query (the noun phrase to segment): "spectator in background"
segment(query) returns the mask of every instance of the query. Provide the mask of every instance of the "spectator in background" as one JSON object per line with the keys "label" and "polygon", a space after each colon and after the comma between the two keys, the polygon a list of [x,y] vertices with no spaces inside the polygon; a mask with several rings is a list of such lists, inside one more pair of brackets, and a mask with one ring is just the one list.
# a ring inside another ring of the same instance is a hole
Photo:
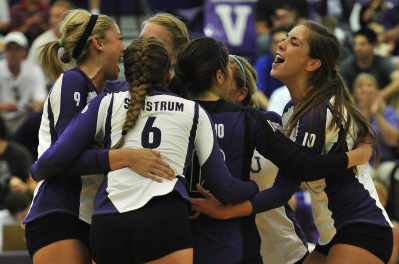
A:
{"label": "spectator in background", "polygon": [[8,194],[5,199],[5,209],[0,210],[0,253],[3,247],[2,243],[3,239],[3,226],[13,224],[21,224],[23,220],[26,216],[30,207],[31,197],[25,193],[18,191],[13,191]]}
{"label": "spectator in background", "polygon": [[277,113],[282,116],[284,109],[285,105],[291,100],[291,97],[289,92],[286,86],[284,85],[275,90],[272,94],[269,100],[267,109],[268,111],[272,111]]}
{"label": "spectator in background", "polygon": [[390,161],[382,163],[377,167],[372,176],[374,180],[382,182],[388,191],[388,200],[386,206],[386,210],[389,217],[394,220],[398,221],[399,219],[399,167],[398,160],[393,160],[395,161]]}
{"label": "spectator in background", "polygon": [[22,32],[11,32],[4,38],[5,46],[5,52],[6,58],[0,61],[0,112],[11,134],[13,133],[30,112],[41,109],[47,94],[45,86],[44,75],[42,69],[38,66],[25,61],[25,59],[28,49],[28,41]]}
{"label": "spectator in background", "polygon": [[[394,148],[399,143],[399,120],[396,111],[391,107],[386,105],[380,95],[377,82],[373,75],[366,73],[360,73],[355,79],[353,87],[353,94],[356,103],[363,116],[367,118],[377,133],[377,142],[380,152],[380,161],[381,163],[386,161],[393,160],[396,154]],[[375,154],[374,152],[370,160],[370,164],[373,164],[375,159]]]}
{"label": "spectator in background", "polygon": [[330,15],[329,15],[318,18],[318,22],[324,26],[331,32],[335,35],[340,42],[341,50],[340,56],[337,62],[337,65],[340,66],[346,58],[353,55],[353,51],[352,49],[353,43],[353,39],[352,35],[350,35],[346,34],[343,30],[338,24],[338,22],[336,18]]}
{"label": "spectator in background", "polygon": [[[87,1],[81,0],[70,0],[73,5],[77,8],[79,9],[83,9],[87,10],[92,14],[100,14],[101,4],[101,0],[85,0]],[[49,2],[53,2],[55,1],[51,1]],[[45,0],[47,1],[49,0]],[[124,3],[126,3],[125,1]]]}
{"label": "spectator in background", "polygon": [[34,112],[28,116],[15,132],[12,136],[12,140],[22,145],[28,149],[32,156],[33,160],[37,160],[38,156],[37,150],[39,145],[39,139],[38,135],[40,127],[42,114],[43,114],[43,109],[38,111]]}
{"label": "spectator in background", "polygon": [[317,20],[317,18],[322,17],[329,15],[335,17],[339,23],[339,27],[341,27],[345,32],[350,32],[349,20],[350,16],[353,6],[356,1],[354,0],[309,0],[309,8],[311,13],[312,13],[311,17],[313,20]]}
{"label": "spectator in background", "polygon": [[258,0],[256,4],[256,26],[257,40],[258,56],[260,56],[271,52],[270,48],[271,40],[271,32],[279,28],[283,28],[286,30],[290,29],[297,23],[308,18],[307,0],[281,0],[277,1],[271,0]]}
{"label": "spectator in background", "polygon": [[377,23],[381,23],[382,13],[387,10],[387,6],[384,0],[369,0],[366,2],[359,2],[354,4],[352,11],[350,15],[350,24],[351,30],[355,32],[362,28],[367,26],[373,22]]}
{"label": "spectator in background", "polygon": [[385,29],[385,39],[388,41],[394,41],[395,45],[394,49],[392,53],[393,56],[399,56],[399,6],[399,2],[396,2],[395,6],[391,9],[385,11],[382,16],[381,22]]}
{"label": "spectator in background", "polygon": [[363,28],[354,34],[354,56],[353,56],[341,63],[340,73],[347,86],[353,94],[353,83],[358,74],[363,72],[372,74],[376,79],[381,92],[381,97],[385,99],[389,103],[398,111],[397,107],[395,105],[394,99],[398,97],[397,94],[399,91],[399,78],[395,72],[395,65],[388,59],[374,54],[374,49],[377,42],[377,35],[371,28]]}
{"label": "spectator in background", "polygon": [[29,44],[31,44],[35,38],[41,34],[48,29],[49,11],[49,6],[45,4],[40,0],[22,0],[16,4],[11,7],[11,13],[10,31],[18,31],[24,33],[28,40]]}
{"label": "spectator in background", "polygon": [[7,35],[5,34],[9,32],[8,31],[10,24],[10,11],[9,7],[8,0],[0,0],[0,34]]}
{"label": "spectator in background", "polygon": [[277,49],[277,44],[285,38],[288,31],[281,29],[277,29],[271,33],[270,53],[260,56],[256,61],[254,67],[257,73],[257,78],[256,85],[260,91],[264,93],[267,98],[270,98],[273,92],[278,88],[284,85],[281,81],[274,78],[270,76],[270,72],[272,68],[272,65],[275,59],[275,53]]}
{"label": "spectator in background", "polygon": [[33,163],[33,160],[30,154],[24,147],[17,143],[8,140],[7,130],[2,119],[0,119],[0,209],[4,208],[4,200],[6,195],[11,191],[16,190],[31,194],[32,194],[36,184],[29,176],[29,170]]}
{"label": "spectator in background", "polygon": [[[392,53],[395,43],[392,41],[387,41],[385,37],[385,30],[383,25],[379,23],[375,22],[368,23],[368,27],[372,29],[377,35],[377,41],[376,45],[374,49],[374,54],[378,55],[392,59]],[[397,69],[399,69],[398,66]]]}
{"label": "spectator in background", "polygon": [[[27,59],[30,62],[35,63],[41,67],[41,59],[39,56],[41,50],[41,46],[47,43],[61,38],[61,34],[58,27],[59,23],[65,18],[65,12],[74,8],[71,2],[63,0],[57,0],[51,5],[49,13],[50,14],[49,18],[49,22],[50,28],[35,39],[31,45]],[[46,79],[46,84],[49,90],[54,82],[54,81],[50,74],[45,73]]]}

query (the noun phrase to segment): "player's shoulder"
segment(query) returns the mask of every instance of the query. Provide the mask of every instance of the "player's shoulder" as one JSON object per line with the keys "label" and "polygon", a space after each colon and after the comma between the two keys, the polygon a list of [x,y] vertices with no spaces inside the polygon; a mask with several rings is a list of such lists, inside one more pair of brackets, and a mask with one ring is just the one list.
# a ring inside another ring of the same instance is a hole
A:
{"label": "player's shoulder", "polygon": [[238,112],[242,110],[243,110],[243,106],[227,101],[223,99],[220,99],[216,101],[197,101],[201,106],[203,108],[209,113],[212,114],[217,114],[229,112]]}
{"label": "player's shoulder", "polygon": [[83,81],[84,77],[82,74],[81,70],[78,70],[78,68],[74,68],[64,72],[63,74],[63,78],[66,79],[73,79],[71,78],[76,79],[74,78],[78,79],[82,79]]}

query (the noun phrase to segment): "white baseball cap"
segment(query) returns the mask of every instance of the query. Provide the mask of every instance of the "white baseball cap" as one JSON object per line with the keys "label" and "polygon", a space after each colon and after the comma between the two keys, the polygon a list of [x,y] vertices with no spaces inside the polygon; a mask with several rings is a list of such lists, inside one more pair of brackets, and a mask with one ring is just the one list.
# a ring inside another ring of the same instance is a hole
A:
{"label": "white baseball cap", "polygon": [[3,40],[3,41],[5,44],[6,45],[13,42],[26,49],[28,49],[28,41],[24,34],[22,32],[18,32],[14,31],[16,32],[11,32],[7,34]]}

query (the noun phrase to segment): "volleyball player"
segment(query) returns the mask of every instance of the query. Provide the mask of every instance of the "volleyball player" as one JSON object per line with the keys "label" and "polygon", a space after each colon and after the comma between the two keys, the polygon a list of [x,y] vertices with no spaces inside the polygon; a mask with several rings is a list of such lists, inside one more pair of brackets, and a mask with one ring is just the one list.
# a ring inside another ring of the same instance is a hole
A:
{"label": "volleyball player", "polygon": [[[275,209],[256,214],[255,221],[261,240],[260,250],[264,264],[285,263],[298,264],[302,263],[308,253],[308,246],[305,235],[294,214],[291,208],[288,204],[284,205]],[[233,74],[233,80],[226,100],[238,103],[244,106],[256,106],[257,101],[256,90],[256,72],[252,65],[243,57],[234,55],[229,55]],[[251,163],[250,179],[255,181],[261,190],[266,189],[272,186],[278,169],[269,161],[262,156],[255,150]],[[281,129],[281,116],[273,112],[267,111],[265,114],[276,128]]]}
{"label": "volleyball player", "polygon": [[94,261],[98,263],[143,263],[151,261],[155,263],[165,263],[170,260],[176,263],[189,263],[192,258],[192,244],[190,231],[188,226],[189,204],[185,186],[186,181],[184,177],[187,166],[191,159],[191,150],[196,149],[200,154],[200,163],[211,184],[222,188],[213,188],[217,194],[226,201],[235,202],[245,197],[251,197],[259,188],[252,182],[242,183],[230,177],[214,138],[213,127],[206,113],[198,104],[178,97],[163,88],[170,82],[171,71],[168,53],[161,41],[153,37],[139,37],[126,49],[124,59],[125,75],[130,87],[129,91],[100,95],[91,101],[78,117],[72,121],[58,141],[47,150],[32,168],[40,172],[42,166],[57,164],[70,164],[84,148],[84,143],[90,142],[94,135],[101,131],[104,136],[105,147],[143,147],[154,148],[160,151],[179,177],[172,181],[156,182],[141,176],[127,168],[110,172],[103,181],[96,197],[95,208],[91,230],[91,241]]}
{"label": "volleyball player", "polygon": [[[208,37],[200,37],[189,42],[178,55],[175,67],[175,74],[169,87],[173,91],[185,97],[196,100],[207,110],[215,124],[216,135],[226,162],[233,177],[246,181],[249,179],[251,157],[255,148],[265,157],[269,159],[288,175],[296,179],[313,180],[318,179],[323,175],[334,175],[338,174],[338,168],[329,163],[323,165],[315,163],[310,168],[304,160],[299,161],[299,152],[295,151],[294,145],[286,144],[285,138],[277,136],[279,134],[270,123],[263,113],[253,108],[245,108],[225,101],[231,82],[232,76],[227,49],[224,44]],[[218,221],[202,216],[191,223],[194,241],[194,263],[216,263],[220,264],[247,263],[262,263],[260,255],[260,240],[256,230],[254,216],[232,219],[228,221]],[[190,178],[190,196],[199,196],[196,192],[196,183],[200,183],[205,188],[210,189],[207,181],[203,181],[201,169],[194,164]],[[361,163],[367,162],[369,155]],[[270,129],[276,132],[268,134]]]}
{"label": "volleyball player", "polygon": [[[296,26],[278,46],[277,56],[270,75],[283,81],[289,89],[292,100],[286,105],[282,118],[284,130],[294,141],[308,152],[315,154],[341,153],[353,148],[365,139],[375,142],[375,138],[370,125],[358,111],[340,77],[336,71],[336,62],[339,56],[339,40],[324,27],[312,21],[307,21]],[[357,166],[357,170],[348,170],[333,177],[306,183],[311,196],[314,221],[320,235],[317,246],[303,263],[388,263],[392,250],[392,225],[383,207],[379,201],[376,191],[370,176],[368,164]],[[204,211],[204,200],[193,201],[194,208],[218,218],[227,218],[254,214],[283,205],[299,185],[299,182],[292,181],[283,175],[280,171],[272,188],[262,191],[249,201],[233,206],[222,206],[204,192],[214,203]]]}
{"label": "volleyball player", "polygon": [[[150,261],[154,263],[190,263],[192,255],[191,235],[188,226],[188,207],[184,199],[189,200],[185,188],[187,180],[184,176],[191,159],[192,150],[196,150],[203,178],[217,197],[225,202],[236,202],[254,194],[257,188],[252,182],[242,183],[229,176],[213,133],[213,126],[206,113],[197,103],[180,98],[163,88],[169,83],[171,72],[166,48],[156,38],[140,37],[131,44],[125,53],[124,59],[126,79],[130,85],[129,91],[102,95],[92,100],[88,106],[71,123],[58,141],[45,152],[34,166],[37,170],[45,164],[70,164],[83,149],[82,143],[88,143],[100,130],[104,136],[105,147],[133,147],[140,146],[154,148],[161,151],[163,157],[172,167],[178,176],[177,180],[158,183],[142,177],[128,169],[117,170],[109,173],[101,185],[96,198],[95,209],[91,231],[91,240],[94,260],[98,263],[142,263]],[[267,120],[263,120],[265,128],[261,133],[264,138],[278,144],[282,152],[291,153],[292,164],[287,165],[286,171],[297,171],[302,174],[309,173],[309,178],[328,167],[333,170],[348,167],[348,158],[346,154],[313,157],[304,155],[290,140],[270,126]],[[231,74],[219,76],[223,84],[230,86]],[[298,170],[296,165],[303,163],[305,165]]]}
{"label": "volleyball player", "polygon": [[[90,100],[103,91],[105,81],[117,78],[119,70],[117,63],[123,54],[125,47],[121,40],[121,35],[118,27],[114,21],[105,15],[93,15],[83,10],[74,10],[69,12],[67,16],[61,25],[62,38],[45,45],[42,52],[44,69],[50,72],[57,81],[51,90],[45,104],[39,135],[39,146],[38,151],[40,156],[50,145],[55,143],[76,113],[80,112]],[[66,177],[60,173],[56,175],[45,175],[40,177],[54,176],[43,181],[38,184],[30,211],[25,220],[27,246],[34,263],[91,263],[88,242],[89,232],[94,196],[102,176],[72,177]],[[126,166],[115,162],[114,157],[119,162],[118,156],[112,156],[108,150],[97,150],[86,156],[92,159],[92,167],[96,167],[100,171],[108,171],[110,166],[116,168]],[[127,156],[126,153],[131,153],[135,151],[126,149],[121,152],[112,152],[138,166],[143,166],[146,162],[163,164],[159,157],[154,156],[160,154],[149,150],[144,150],[147,155],[145,159],[133,160],[137,155]],[[77,67],[64,73],[64,63],[76,61]],[[153,177],[146,167],[141,167],[141,173]],[[58,57],[58,50],[63,49],[61,61]]]}

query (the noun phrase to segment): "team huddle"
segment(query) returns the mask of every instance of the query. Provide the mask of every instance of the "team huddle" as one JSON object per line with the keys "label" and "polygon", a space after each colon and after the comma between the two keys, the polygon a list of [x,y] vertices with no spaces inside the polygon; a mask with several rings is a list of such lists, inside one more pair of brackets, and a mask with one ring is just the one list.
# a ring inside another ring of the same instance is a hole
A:
{"label": "team huddle", "polygon": [[[71,10],[60,25],[62,38],[45,45],[42,50],[43,66],[56,81],[45,102],[39,135],[39,158],[31,169],[31,177],[38,182],[30,210],[24,222],[27,246],[34,263],[181,263],[212,264],[313,263],[388,263],[393,249],[392,224],[378,198],[368,167],[372,144],[376,145],[375,131],[355,107],[336,69],[336,62],[340,53],[339,40],[324,27],[312,21],[306,21],[294,27],[278,45],[271,75],[286,84],[292,98],[281,116],[273,112],[262,112],[256,108],[255,87],[256,72],[245,58],[229,54],[224,43],[210,37],[200,37],[190,40],[184,23],[168,13],[154,14],[143,22],[141,34],[126,48],[122,42],[120,30],[115,22],[106,15],[94,15],[84,10]],[[287,203],[302,181],[306,183],[311,196],[314,221],[320,235],[316,248],[310,253],[305,236]],[[262,191],[250,178],[251,161],[255,152],[274,163],[279,170],[272,186]],[[276,247],[263,247],[254,215],[266,211],[271,212],[269,234],[262,238]],[[118,62],[123,56],[125,83],[115,82],[119,73]],[[65,64],[76,60],[77,67],[65,72]],[[64,52],[58,59],[60,48]]]}

